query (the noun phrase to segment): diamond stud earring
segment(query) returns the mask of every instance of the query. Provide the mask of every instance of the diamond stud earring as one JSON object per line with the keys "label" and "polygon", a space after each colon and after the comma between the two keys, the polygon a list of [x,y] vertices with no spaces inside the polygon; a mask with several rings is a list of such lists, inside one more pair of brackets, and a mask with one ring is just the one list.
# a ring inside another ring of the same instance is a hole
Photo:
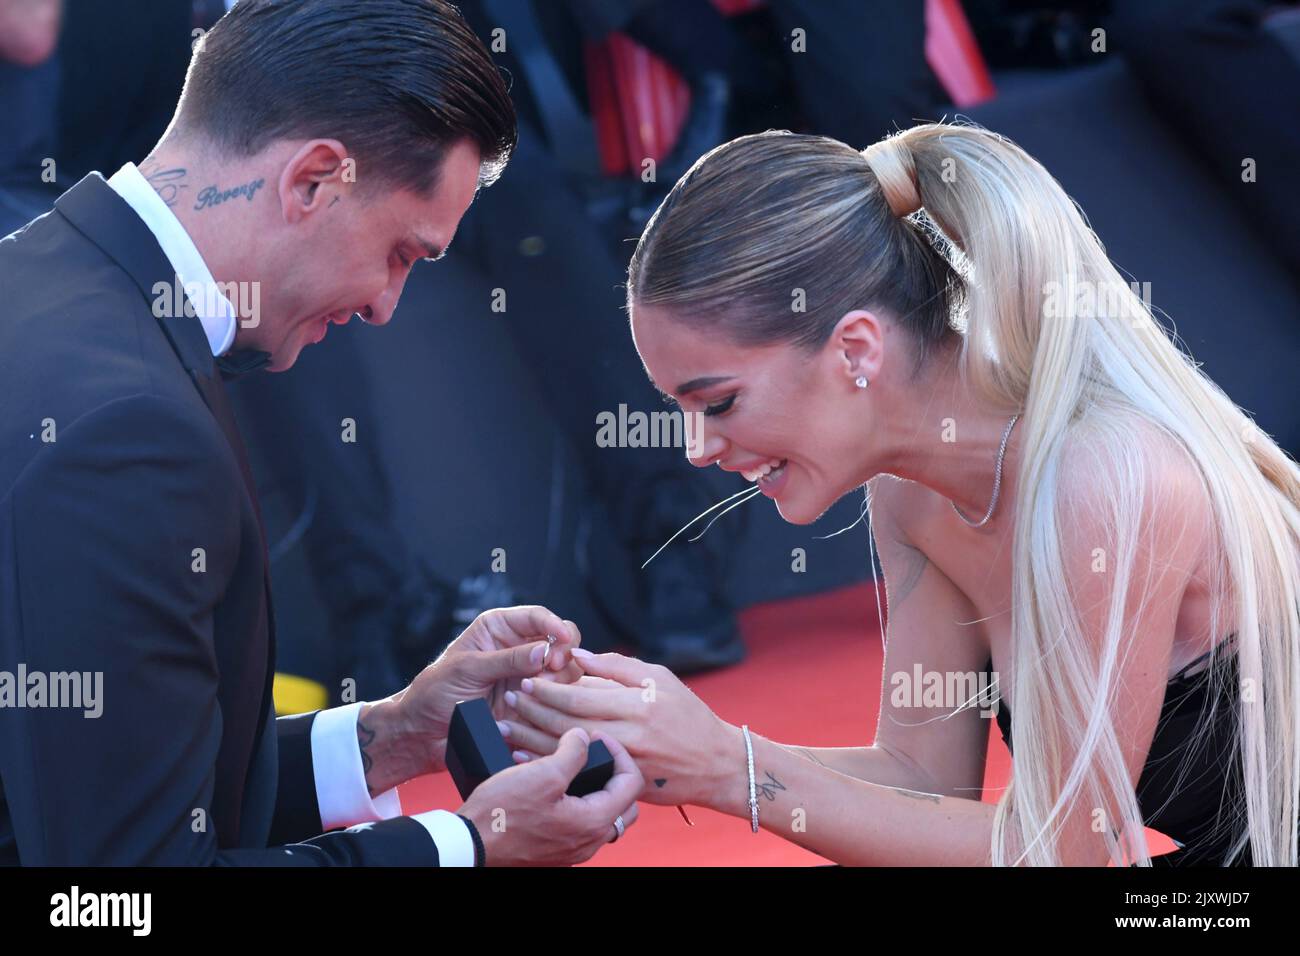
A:
{"label": "diamond stud earring", "polygon": [[869,381],[866,376],[859,376],[855,382],[856,386],[861,389],[865,389],[869,385]]}

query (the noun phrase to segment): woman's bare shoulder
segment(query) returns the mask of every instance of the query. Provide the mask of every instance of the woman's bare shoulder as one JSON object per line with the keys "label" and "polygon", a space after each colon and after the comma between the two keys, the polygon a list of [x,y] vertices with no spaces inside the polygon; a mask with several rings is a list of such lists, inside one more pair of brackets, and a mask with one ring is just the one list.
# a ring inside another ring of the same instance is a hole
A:
{"label": "woman's bare shoulder", "polygon": [[1179,507],[1207,512],[1209,504],[1208,489],[1195,461],[1179,438],[1153,421],[1135,416],[1083,423],[1069,434],[1063,444],[1059,466],[1061,500],[1066,504],[1108,495],[1112,497],[1122,492],[1122,483],[1125,478],[1141,480],[1144,499],[1150,504],[1164,504],[1171,499]]}
{"label": "woman's bare shoulder", "polygon": [[888,474],[882,474],[875,477],[870,484],[871,506],[871,519],[874,527],[892,534],[905,542],[916,546],[914,542],[920,538],[915,532],[939,496],[933,491],[920,483]]}

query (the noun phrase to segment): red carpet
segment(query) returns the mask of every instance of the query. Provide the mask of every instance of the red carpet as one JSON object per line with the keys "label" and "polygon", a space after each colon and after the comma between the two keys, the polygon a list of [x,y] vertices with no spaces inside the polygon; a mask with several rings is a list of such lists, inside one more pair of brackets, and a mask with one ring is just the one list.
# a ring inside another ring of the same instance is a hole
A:
{"label": "red carpet", "polygon": [[[819,595],[756,606],[742,613],[740,624],[750,655],[742,665],[689,679],[690,687],[724,719],[735,724],[748,723],[754,731],[779,742],[816,746],[863,746],[873,741],[881,688],[882,650],[876,602],[869,583]],[[751,834],[748,821],[688,807],[694,826],[689,828],[676,809],[641,804],[640,819],[624,840],[600,852],[587,866],[797,866],[824,863],[823,858],[768,833]],[[407,813],[440,807],[454,809],[461,802],[447,774],[417,778],[401,788],[402,803]],[[992,720],[984,799],[995,800],[1009,773],[1011,760]],[[1149,830],[1151,853],[1163,853],[1175,848],[1168,839]]]}

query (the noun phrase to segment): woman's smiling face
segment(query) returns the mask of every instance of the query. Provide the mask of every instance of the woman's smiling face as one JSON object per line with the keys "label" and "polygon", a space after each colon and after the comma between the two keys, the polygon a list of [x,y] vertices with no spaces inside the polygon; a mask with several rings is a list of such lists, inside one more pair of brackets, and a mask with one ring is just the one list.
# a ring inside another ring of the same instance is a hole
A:
{"label": "woman's smiling face", "polygon": [[835,335],[823,348],[809,354],[789,344],[744,346],[673,320],[662,306],[633,305],[631,325],[635,344],[653,384],[689,413],[697,413],[687,458],[699,468],[713,464],[751,479],[762,474],[757,485],[774,500],[783,519],[794,524],[811,524],[843,496],[871,476],[863,473],[864,446],[869,427],[864,391],[856,388]]}

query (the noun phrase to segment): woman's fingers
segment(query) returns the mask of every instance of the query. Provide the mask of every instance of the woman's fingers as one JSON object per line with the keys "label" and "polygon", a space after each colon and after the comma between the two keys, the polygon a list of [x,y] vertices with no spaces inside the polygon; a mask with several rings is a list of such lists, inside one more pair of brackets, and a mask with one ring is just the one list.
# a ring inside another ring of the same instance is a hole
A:
{"label": "woman's fingers", "polygon": [[534,756],[554,753],[558,742],[558,736],[553,736],[527,724],[517,722],[501,721],[505,726],[504,737],[512,750],[522,750]]}
{"label": "woman's fingers", "polygon": [[533,694],[520,692],[515,697],[515,709],[519,716],[539,730],[558,738],[571,729],[582,725],[586,722],[540,702]]}
{"label": "woman's fingers", "polygon": [[624,687],[608,688],[525,679],[521,684],[519,698],[532,697],[544,705],[576,717],[607,720],[624,719],[632,716],[633,706],[639,699],[640,691]]}
{"label": "woman's fingers", "polygon": [[584,675],[576,681],[578,686],[608,689],[624,689],[624,685],[612,680],[607,679],[590,675]]}
{"label": "woman's fingers", "polygon": [[640,687],[644,679],[656,677],[660,666],[652,664],[616,653],[594,654],[584,649],[575,649],[572,653],[585,673],[617,681],[628,687]]}

